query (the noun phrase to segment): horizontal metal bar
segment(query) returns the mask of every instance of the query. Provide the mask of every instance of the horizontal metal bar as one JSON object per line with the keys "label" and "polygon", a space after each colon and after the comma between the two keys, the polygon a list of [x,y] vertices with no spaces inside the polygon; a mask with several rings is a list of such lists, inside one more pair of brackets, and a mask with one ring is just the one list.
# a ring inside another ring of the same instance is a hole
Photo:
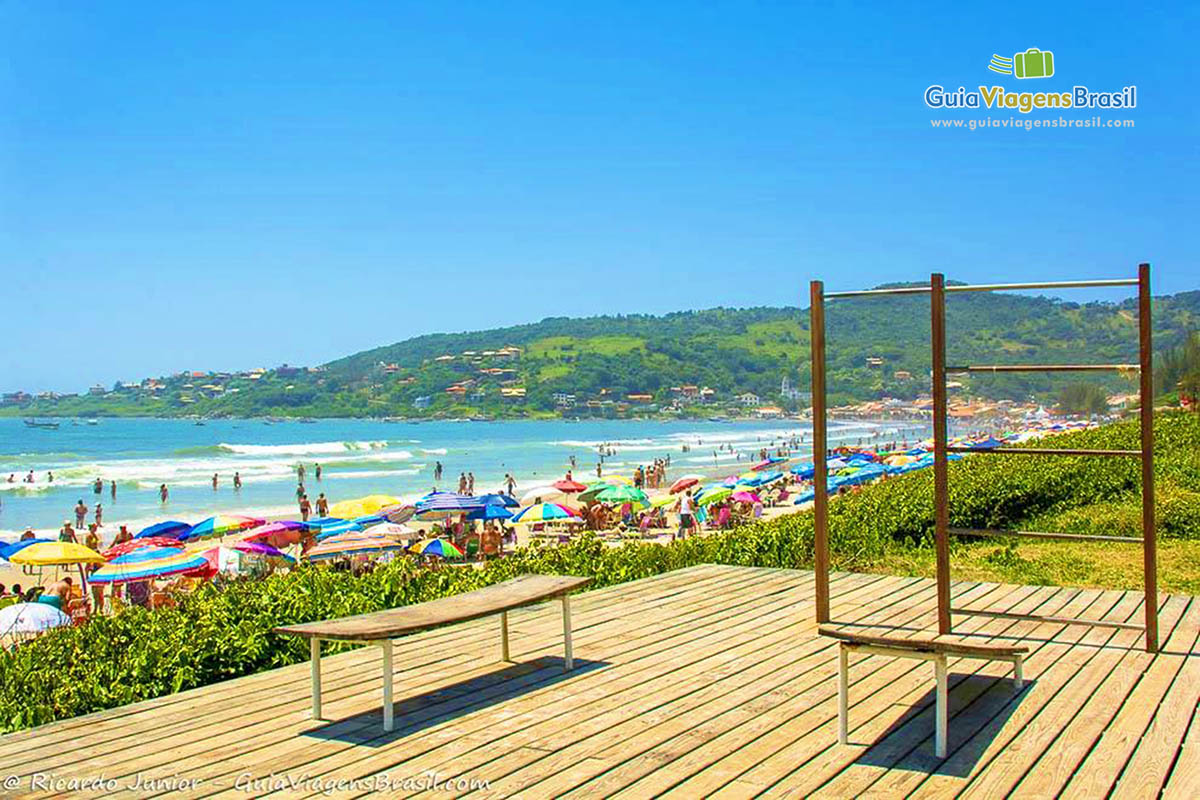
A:
{"label": "horizontal metal bar", "polygon": [[1141,367],[1137,364],[1070,364],[1066,365],[967,365],[945,366],[946,373],[987,373],[1041,372],[1090,371],[1139,371]]}
{"label": "horizontal metal bar", "polygon": [[1140,281],[1136,278],[1129,279],[1110,279],[1042,282],[1002,284],[947,285],[945,289],[946,293],[957,292],[1030,290],[1037,289],[1093,288],[1110,287],[1138,286]]}
{"label": "horizontal metal bar", "polygon": [[1098,541],[1142,544],[1143,542],[1141,538],[1098,535],[1061,533],[1049,532],[1020,531],[997,529],[949,528],[949,533],[955,535],[978,536],[1008,536],[1037,539],[1083,541]]}
{"label": "horizontal metal bar", "polygon": [[975,448],[964,446],[947,446],[946,451],[950,453],[981,454],[1045,455],[1080,456],[1102,456],[1106,457],[1115,456],[1142,457],[1142,450],[1127,450],[1048,448],[1004,447],[986,448]]}
{"label": "horizontal metal bar", "polygon": [[951,613],[970,616],[981,616],[1006,619],[1023,620],[1071,625],[1080,625],[1098,627],[1106,627],[1140,631],[1144,630],[1143,626],[1130,623],[1112,621],[1094,620],[1053,616],[1033,615],[1005,612],[957,608],[951,608]]}
{"label": "horizontal metal bar", "polygon": [[824,299],[870,296],[921,294],[926,294],[931,291],[929,286],[913,286],[911,287],[899,287],[888,289],[854,290],[850,291],[828,292],[823,295]]}

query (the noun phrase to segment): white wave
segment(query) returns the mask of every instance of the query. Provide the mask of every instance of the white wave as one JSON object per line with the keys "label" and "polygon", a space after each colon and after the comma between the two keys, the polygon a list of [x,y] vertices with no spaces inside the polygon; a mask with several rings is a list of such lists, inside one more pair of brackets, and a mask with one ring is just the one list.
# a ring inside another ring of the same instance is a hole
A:
{"label": "white wave", "polygon": [[423,454],[434,455],[446,455],[448,451],[446,448],[419,448]]}
{"label": "white wave", "polygon": [[298,455],[343,454],[348,452],[388,448],[389,442],[382,440],[375,441],[339,441],[281,444],[269,445],[220,443],[218,447],[228,452],[240,455]]}

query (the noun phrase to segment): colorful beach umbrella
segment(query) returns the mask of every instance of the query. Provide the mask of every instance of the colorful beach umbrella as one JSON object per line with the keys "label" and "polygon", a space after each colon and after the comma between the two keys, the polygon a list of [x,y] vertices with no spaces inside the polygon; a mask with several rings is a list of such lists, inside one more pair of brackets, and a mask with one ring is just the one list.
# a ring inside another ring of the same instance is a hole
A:
{"label": "colorful beach umbrella", "polygon": [[116,558],[89,576],[89,583],[118,584],[155,579],[203,569],[209,564],[202,554],[186,551],[180,547],[152,547],[138,549]]}
{"label": "colorful beach umbrella", "polygon": [[372,536],[385,536],[395,538],[413,537],[416,532],[410,528],[401,524],[383,522],[366,528],[362,533]]}
{"label": "colorful beach umbrella", "polygon": [[310,560],[322,560],[359,555],[376,555],[388,552],[395,552],[404,550],[404,545],[387,536],[370,536],[361,531],[346,533],[331,537],[312,548],[306,555]]}
{"label": "colorful beach umbrella", "polygon": [[378,494],[337,502],[329,507],[329,516],[344,518],[352,518],[378,514],[383,509],[402,505],[402,501],[394,496]]}
{"label": "colorful beach umbrella", "polygon": [[83,545],[71,542],[53,542],[40,542],[27,546],[12,554],[8,560],[13,563],[42,566],[53,565],[86,564],[102,564],[106,561],[101,554]]}
{"label": "colorful beach umbrella", "polygon": [[318,527],[315,531],[314,538],[318,541],[323,541],[333,537],[351,533],[355,533],[363,531],[366,527],[361,524],[351,520],[338,520],[329,522]]}
{"label": "colorful beach umbrella", "polygon": [[207,519],[197,524],[184,535],[179,537],[181,541],[191,541],[199,539],[223,536],[264,525],[265,519],[236,515],[229,515],[221,514]]}
{"label": "colorful beach umbrella", "polygon": [[736,491],[731,494],[731,499],[737,502],[743,502],[752,503],[761,502],[759,496],[753,492],[743,491]]}
{"label": "colorful beach umbrella", "polygon": [[677,495],[667,494],[651,498],[650,503],[651,507],[658,508],[678,502],[680,498]]}
{"label": "colorful beach umbrella", "polygon": [[565,492],[552,485],[542,485],[530,489],[522,495],[520,502],[528,504],[528,503],[539,502],[566,494]]}
{"label": "colorful beach umbrella", "polygon": [[295,558],[270,545],[260,542],[237,542],[229,545],[230,549],[240,551],[251,555],[279,561],[289,564],[295,564]]}
{"label": "colorful beach umbrella", "polygon": [[136,534],[134,538],[139,539],[162,537],[176,540],[187,533],[193,527],[189,524],[184,522],[172,520],[168,520],[146,527]]}
{"label": "colorful beach umbrella", "polygon": [[732,496],[733,492],[731,488],[722,486],[720,487],[712,487],[710,491],[705,492],[701,497],[697,498],[697,502],[701,505],[707,505],[724,500]]}
{"label": "colorful beach umbrella", "polygon": [[180,541],[167,537],[149,537],[140,539],[135,538],[113,546],[102,552],[103,557],[109,561],[138,549],[146,547],[181,547]]}
{"label": "colorful beach umbrella", "polygon": [[479,497],[451,492],[437,492],[426,496],[419,501],[416,506],[416,515],[419,519],[426,520],[444,519],[459,514],[467,513],[485,505]]}
{"label": "colorful beach umbrella", "polygon": [[551,484],[556,488],[565,493],[573,493],[582,491],[586,489],[586,485],[573,480],[564,479]]}
{"label": "colorful beach umbrella", "polygon": [[618,504],[627,502],[637,505],[643,505],[648,504],[648,498],[644,491],[628,486],[613,486],[598,493],[594,498],[602,502]]}
{"label": "colorful beach umbrella", "polygon": [[48,603],[32,603],[18,603],[0,609],[0,637],[11,634],[20,634],[39,633],[54,628],[71,624],[71,617]]}
{"label": "colorful beach umbrella", "polygon": [[442,539],[430,538],[417,543],[409,548],[409,552],[414,554],[436,556],[444,558],[462,558],[464,554],[455,545]]}
{"label": "colorful beach umbrella", "polygon": [[238,540],[245,542],[264,542],[276,548],[284,547],[295,544],[301,540],[310,527],[308,523],[296,521],[275,521],[246,531],[238,535]]}
{"label": "colorful beach umbrella", "polygon": [[498,505],[507,508],[514,508],[519,507],[519,503],[514,497],[500,493],[489,493],[478,496],[479,502],[484,505]]}
{"label": "colorful beach umbrella", "polygon": [[504,506],[496,504],[489,504],[469,513],[467,518],[478,520],[504,520],[511,519],[514,512]]}
{"label": "colorful beach umbrella", "polygon": [[523,523],[533,523],[578,518],[579,514],[572,508],[556,503],[541,503],[524,508],[514,515],[510,521],[514,524]]}

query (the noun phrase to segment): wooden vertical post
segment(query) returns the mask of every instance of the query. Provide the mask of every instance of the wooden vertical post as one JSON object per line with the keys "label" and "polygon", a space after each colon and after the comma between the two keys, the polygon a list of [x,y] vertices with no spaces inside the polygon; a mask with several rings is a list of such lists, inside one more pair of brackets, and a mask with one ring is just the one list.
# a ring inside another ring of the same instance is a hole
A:
{"label": "wooden vertical post", "polygon": [[501,641],[501,660],[509,663],[510,659],[509,633],[508,626],[508,615],[506,610],[500,613]]}
{"label": "wooden vertical post", "polygon": [[811,281],[810,286],[810,338],[813,440],[812,445],[814,468],[814,558],[816,619],[818,623],[830,622],[828,514],[827,473],[826,371],[824,302],[823,281]]}
{"label": "wooden vertical post", "polygon": [[383,727],[385,732],[392,732],[394,728],[393,683],[393,645],[391,640],[382,640],[380,644],[382,649],[382,691],[383,713]]}
{"label": "wooden vertical post", "polygon": [[1152,335],[1150,265],[1142,262],[1138,271],[1139,293],[1140,399],[1140,418],[1142,498],[1142,532],[1144,555],[1145,609],[1145,649],[1152,654],[1158,650],[1157,578],[1156,533],[1154,499],[1153,452],[1154,440],[1153,424],[1154,410],[1154,395],[1152,361]]}
{"label": "wooden vertical post", "polygon": [[951,629],[949,578],[949,555],[948,472],[947,447],[948,443],[946,369],[945,291],[944,276],[935,272],[931,277],[931,373],[933,405],[934,471],[935,486],[934,501],[935,531],[937,612],[939,633],[948,634]]}
{"label": "wooden vertical post", "polygon": [[310,637],[310,644],[312,707],[312,719],[319,721],[322,717],[321,672],[320,660],[321,656],[321,640],[316,637]]}
{"label": "wooden vertical post", "polygon": [[573,657],[572,628],[570,608],[570,595],[564,594],[561,599],[562,607],[562,616],[564,640],[564,652],[565,656],[564,661],[565,670],[569,671],[573,669]]}

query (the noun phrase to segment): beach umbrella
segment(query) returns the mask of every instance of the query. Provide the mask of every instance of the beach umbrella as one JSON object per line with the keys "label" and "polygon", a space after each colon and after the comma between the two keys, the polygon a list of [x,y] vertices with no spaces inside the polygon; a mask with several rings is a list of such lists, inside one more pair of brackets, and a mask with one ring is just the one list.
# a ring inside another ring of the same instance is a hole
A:
{"label": "beach umbrella", "polygon": [[46,603],[31,602],[33,603],[18,603],[0,609],[0,636],[11,634],[39,633],[54,628],[71,624],[71,618],[62,611]]}
{"label": "beach umbrella", "polygon": [[565,493],[570,493],[579,492],[584,490],[588,487],[586,485],[573,480],[568,480],[567,479],[556,481],[553,485],[554,487]]}
{"label": "beach umbrella", "polygon": [[786,461],[786,459],[779,457],[771,457],[756,464],[750,469],[758,471],[766,470]]}
{"label": "beach umbrella", "polygon": [[50,543],[56,541],[51,538],[36,538],[25,539],[0,545],[0,558],[8,560],[12,554],[16,553],[28,546],[40,543]]}
{"label": "beach umbrella", "polygon": [[526,504],[540,501],[548,498],[557,497],[566,493],[552,485],[541,485],[533,488],[525,492],[519,501]]}
{"label": "beach umbrella", "polygon": [[733,493],[732,489],[725,487],[712,487],[710,491],[705,492],[702,497],[697,498],[697,502],[701,505],[708,505],[729,498]]}
{"label": "beach umbrella", "polygon": [[815,497],[815,489],[809,488],[799,494],[793,502],[797,505],[813,501]]}
{"label": "beach umbrella", "polygon": [[116,558],[89,576],[89,583],[116,584],[148,580],[199,570],[209,566],[202,554],[186,551],[180,547],[150,547],[137,549]]}
{"label": "beach umbrella", "polygon": [[401,503],[401,504],[389,506],[380,509],[378,513],[387,521],[399,524],[403,524],[412,518],[416,511],[415,506],[411,504]]}
{"label": "beach umbrella", "polygon": [[827,470],[831,471],[845,468],[848,464],[848,461],[840,458],[827,459]]}
{"label": "beach umbrella", "polygon": [[782,472],[775,471],[773,472],[762,474],[758,479],[758,486],[764,486],[776,482],[784,477]]}
{"label": "beach umbrella", "polygon": [[288,546],[299,542],[303,537],[305,532],[311,528],[309,523],[294,521],[277,521],[243,532],[237,536],[238,541],[249,542],[264,542],[276,548]]}
{"label": "beach umbrella", "polygon": [[737,502],[744,502],[751,503],[760,502],[760,499],[758,495],[752,492],[744,491],[736,491],[731,495],[731,499]]}
{"label": "beach umbrella", "polygon": [[187,534],[192,528],[190,524],[180,521],[168,520],[146,527],[136,534],[134,538],[139,539],[158,537],[162,537],[172,539],[178,539]]}
{"label": "beach umbrella", "polygon": [[316,541],[323,541],[333,537],[345,534],[361,532],[365,529],[365,526],[350,520],[340,520],[322,525],[316,531],[314,537]]}
{"label": "beach umbrella", "polygon": [[450,492],[437,492],[423,498],[416,504],[416,515],[419,519],[426,520],[444,519],[458,514],[465,513],[475,510],[485,505],[479,497],[466,495]]}
{"label": "beach umbrella", "polygon": [[181,547],[180,541],[167,537],[149,537],[140,539],[135,538],[113,546],[102,552],[103,557],[108,561],[125,554],[144,547]]}
{"label": "beach umbrella", "polygon": [[43,566],[50,565],[91,564],[102,564],[106,561],[101,554],[83,545],[71,542],[52,542],[40,542],[27,546],[12,554],[8,560],[13,563]]}
{"label": "beach umbrella", "polygon": [[598,493],[595,497],[598,500],[605,503],[623,503],[627,502],[637,504],[644,504],[648,503],[648,498],[644,491],[628,486],[614,486],[606,489]]}
{"label": "beach umbrella", "polygon": [[381,509],[402,505],[401,499],[388,495],[376,494],[349,500],[341,501],[330,506],[329,511],[329,516],[344,518],[352,518],[378,514]]}
{"label": "beach umbrella", "polygon": [[669,494],[676,494],[700,483],[701,478],[694,476],[685,476],[678,479],[669,487]]}
{"label": "beach umbrella", "polygon": [[541,503],[524,508],[513,516],[510,521],[514,524],[523,523],[533,523],[578,518],[578,512],[571,508],[557,503]]}
{"label": "beach umbrella", "polygon": [[657,508],[672,504],[679,501],[679,497],[677,495],[669,494],[653,497],[650,501],[651,507]]}
{"label": "beach umbrella", "polygon": [[375,555],[387,552],[395,552],[403,550],[405,546],[391,537],[368,535],[361,531],[345,533],[331,537],[312,548],[306,555],[310,560],[321,560],[360,555]]}
{"label": "beach umbrella", "polygon": [[489,493],[477,496],[477,500],[484,505],[498,505],[507,508],[514,508],[519,507],[519,503],[515,498],[505,494],[499,493]]}
{"label": "beach umbrella", "polygon": [[498,519],[505,520],[509,519],[513,516],[513,512],[507,508],[501,505],[489,504],[469,513],[467,518],[478,520],[494,520]]}
{"label": "beach umbrella", "polygon": [[432,538],[426,539],[413,545],[408,551],[412,554],[438,556],[444,558],[462,558],[464,554],[456,546],[449,542],[441,539]]}
{"label": "beach umbrella", "polygon": [[370,536],[386,536],[396,538],[412,537],[416,532],[410,528],[400,524],[384,522],[366,528],[363,533]]}
{"label": "beach umbrella", "polygon": [[221,514],[209,518],[197,524],[183,536],[179,537],[181,541],[191,541],[205,538],[218,537],[261,526],[265,523],[264,519],[237,515],[229,515]]}
{"label": "beach umbrella", "polygon": [[790,470],[793,474],[803,479],[808,479],[813,477],[815,473],[815,465],[812,463],[802,463],[797,465]]}

